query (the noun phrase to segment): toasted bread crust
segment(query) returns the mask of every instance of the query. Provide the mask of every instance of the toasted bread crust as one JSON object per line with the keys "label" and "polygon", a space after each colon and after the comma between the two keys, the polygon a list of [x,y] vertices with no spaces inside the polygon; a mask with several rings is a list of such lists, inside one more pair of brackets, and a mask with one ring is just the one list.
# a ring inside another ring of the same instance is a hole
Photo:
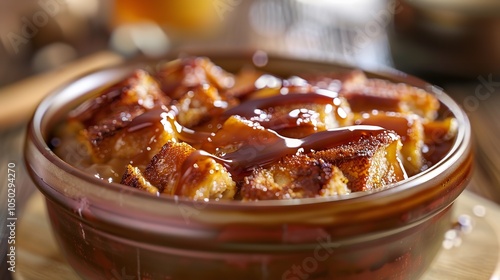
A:
{"label": "toasted bread crust", "polygon": [[126,130],[130,124],[137,118],[152,110],[169,104],[170,99],[161,92],[157,83],[150,74],[143,70],[137,70],[123,81],[105,90],[97,97],[81,105],[71,113],[70,122],[79,123],[83,128],[79,134],[79,140],[85,143],[93,160],[100,163],[106,163],[112,158],[124,159],[124,166],[138,155],[145,153],[147,148],[152,151],[149,155],[154,155],[159,149],[171,136],[164,133],[164,130],[160,123],[152,124],[148,129],[134,132]]}
{"label": "toasted bread crust", "polygon": [[175,194],[177,185],[180,179],[183,163],[195,149],[186,143],[167,142],[161,149],[159,153],[155,155],[147,166],[144,172],[145,177],[154,185],[158,187],[161,193]]}
{"label": "toasted bread crust", "polygon": [[83,104],[73,111],[70,116],[70,120],[76,120],[82,123],[86,128],[89,139],[93,144],[97,144],[103,139],[113,134],[120,129],[124,127],[136,117],[147,111],[170,103],[170,99],[161,91],[158,84],[150,74],[143,70],[136,70],[132,75],[102,92],[99,96]]}
{"label": "toasted bread crust", "polygon": [[422,121],[420,117],[414,114],[398,113],[393,113],[379,112],[375,111],[370,113],[357,114],[355,118],[355,124],[366,125],[377,125],[396,132],[401,138],[402,145],[401,154],[401,159],[404,167],[409,176],[415,175],[422,170],[424,162],[422,152],[424,144],[424,129]]}
{"label": "toasted bread crust", "polygon": [[309,156],[317,159],[321,159],[338,167],[348,179],[348,187],[352,192],[361,191],[366,191],[381,188],[395,182],[405,179],[407,176],[398,157],[399,152],[401,148],[401,143],[398,135],[390,131],[386,131],[376,135],[371,135],[363,137],[357,141],[342,145],[329,149],[315,152]]}
{"label": "toasted bread crust", "polygon": [[143,176],[141,171],[136,167],[131,166],[133,165],[128,165],[126,170],[122,178],[121,183],[141,190],[144,190],[152,194],[159,195],[160,192],[158,188],[154,186]]}
{"label": "toasted bread crust", "polygon": [[126,173],[122,179],[121,183],[137,188],[150,190],[153,185],[160,193],[172,195],[178,195],[191,198],[196,200],[230,198],[232,199],[236,191],[235,184],[230,175],[224,167],[209,157],[196,157],[195,149],[186,143],[167,142],[162,148],[159,153],[155,155],[142,174],[135,167],[129,166]]}
{"label": "toasted bread crust", "polygon": [[261,200],[284,199],[307,198],[350,193],[346,185],[347,180],[339,169],[321,159],[316,159],[303,155],[293,155],[284,158],[269,168],[266,169],[262,168],[257,169],[249,176],[245,177],[244,182],[241,188],[241,196],[243,200]]}
{"label": "toasted bread crust", "polygon": [[188,92],[199,86],[206,84],[209,84],[215,87],[220,91],[228,89],[234,85],[234,77],[232,74],[225,71],[205,57],[187,57],[168,62],[162,65],[156,75],[156,77],[159,81],[162,89],[165,93],[173,99],[177,100],[183,97]]}

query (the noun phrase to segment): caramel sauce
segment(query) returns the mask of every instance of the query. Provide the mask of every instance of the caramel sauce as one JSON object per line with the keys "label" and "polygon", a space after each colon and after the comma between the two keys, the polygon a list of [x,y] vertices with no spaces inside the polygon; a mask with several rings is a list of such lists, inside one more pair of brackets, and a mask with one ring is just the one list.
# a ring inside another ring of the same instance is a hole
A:
{"label": "caramel sauce", "polygon": [[105,94],[102,94],[94,99],[89,100],[85,102],[80,106],[69,114],[69,118],[75,119],[79,119],[87,125],[92,125],[88,122],[96,112],[97,114],[103,103],[110,103],[121,95],[124,89],[119,85],[115,85],[106,90]]}
{"label": "caramel sauce", "polygon": [[127,126],[126,128],[128,133],[132,133],[137,131],[140,130],[148,128],[157,124],[161,121],[163,117],[162,114],[166,112],[164,108],[154,108],[156,109],[149,110],[133,119]]}
{"label": "caramel sauce", "polygon": [[[361,125],[355,125],[319,132],[300,139],[284,137],[271,130],[266,130],[266,137],[262,139],[262,142],[251,145],[243,145],[238,149],[232,152],[217,156],[204,150],[197,150],[190,155],[183,165],[183,176],[188,176],[189,170],[195,163],[206,158],[211,158],[226,167],[233,177],[237,179],[246,176],[254,169],[260,167],[266,167],[276,162],[285,156],[300,153],[307,153],[315,151],[328,149],[337,146],[344,145],[370,135],[377,135],[387,130],[379,126]],[[216,146],[220,143],[212,142]]]}
{"label": "caramel sauce", "polygon": [[365,114],[359,119],[355,121],[355,124],[368,125],[375,125],[383,127],[387,129],[395,131],[401,137],[403,141],[412,133],[412,127],[415,120],[409,115],[399,115],[394,113],[388,114],[383,112],[379,112],[373,113],[371,114]]}
{"label": "caramel sauce", "polygon": [[257,166],[267,166],[287,155],[296,154],[301,150],[305,153],[320,150],[328,149],[337,146],[343,145],[359,139],[364,136],[370,135],[378,135],[386,130],[376,126],[349,126],[340,128],[319,132],[300,139],[284,137],[272,131],[274,138],[260,148],[256,146],[250,148],[259,149],[253,157],[249,156],[248,149],[239,149],[234,152],[226,154],[222,158],[231,170],[237,169],[244,172],[252,169]]}
{"label": "caramel sauce", "polygon": [[[222,124],[226,119],[233,115],[237,115],[249,119],[258,117],[264,109],[291,104],[331,104],[335,105],[340,103],[336,92],[325,90],[316,90],[318,91],[307,93],[292,93],[265,98],[247,101],[239,105],[225,111],[219,116],[214,117],[217,121],[214,127],[218,127],[218,124]],[[162,108],[153,109],[135,118],[128,126],[128,131],[132,132],[139,129],[146,128],[157,122],[162,122],[169,125],[179,140],[183,141],[193,146],[197,146],[210,140],[214,133],[188,128],[180,124],[176,119],[178,112],[176,106],[171,106],[170,109]],[[278,130],[282,128],[297,126],[302,118],[303,112],[295,115],[289,114],[285,118],[281,118],[270,122],[260,121],[259,123],[274,130]],[[344,117],[339,115],[338,118]]]}
{"label": "caramel sauce", "polygon": [[[164,70],[156,73],[164,92],[158,94],[161,101],[143,108],[142,101],[134,103],[130,106],[112,106],[115,99],[119,98],[133,80],[128,80],[110,87],[100,96],[85,103],[69,115],[87,126],[94,117],[107,116],[109,110],[113,111],[111,124],[120,123],[115,129],[125,133],[119,135],[117,145],[113,146],[117,151],[128,151],[123,149],[137,149],[138,153],[118,159],[142,169],[151,162],[151,156],[157,154],[157,149],[169,141],[184,142],[192,147],[182,144],[183,160],[180,170],[178,165],[170,172],[175,172],[175,187],[172,194],[181,195],[181,186],[189,186],[194,177],[206,179],[206,174],[213,174],[224,167],[233,179],[232,184],[241,185],[245,178],[257,168],[267,168],[290,155],[307,154],[357,142],[361,139],[380,136],[383,132],[395,137],[397,132],[403,141],[411,132],[412,119],[386,115],[360,119],[351,127],[353,112],[361,113],[377,111],[395,113],[405,111],[404,100],[396,93],[397,86],[374,82],[360,81],[358,87],[345,91],[338,82],[326,87],[294,76],[285,80],[266,74],[258,76],[254,75],[240,82],[240,88],[233,88],[233,75],[221,72],[205,60],[188,60],[167,65]],[[179,101],[186,94],[197,94],[197,89],[204,89],[205,85],[214,87],[218,92],[205,92],[197,98]],[[424,157],[431,165],[430,150],[437,150],[442,147],[433,142],[425,146]],[[192,123],[184,121],[184,117],[200,119]],[[162,160],[172,160],[171,154],[164,154]],[[223,166],[214,166],[212,160]],[[439,150],[438,156],[445,154]],[[121,113],[129,114],[122,117]]]}
{"label": "caramel sauce", "polygon": [[[224,117],[232,115],[238,115],[257,122],[264,127],[286,134],[286,129],[295,129],[297,133],[300,127],[304,128],[303,131],[307,131],[308,126],[310,131],[302,134],[308,134],[313,133],[316,129],[317,121],[320,114],[335,114],[335,120],[347,119],[348,115],[341,106],[342,102],[336,95],[336,93],[324,90],[318,90],[314,92],[279,95],[266,98],[248,101],[240,105],[230,109],[224,113]],[[290,112],[280,111],[275,111],[276,106],[287,106]],[[321,109],[316,106],[318,104],[326,105]],[[291,106],[296,106],[296,108],[290,107]],[[314,107],[309,109],[312,105]]]}
{"label": "caramel sauce", "polygon": [[[183,127],[176,119],[177,109],[174,105],[169,108],[161,107],[148,111],[134,119],[127,127],[128,133],[148,128],[159,122],[174,132],[178,139],[200,149],[192,153],[184,163],[181,180],[190,174],[189,170],[198,162],[207,158],[211,158],[226,167],[233,177],[241,178],[257,167],[267,167],[285,156],[295,154],[299,152],[308,153],[313,151],[322,150],[341,145],[357,140],[364,136],[378,134],[386,130],[378,126],[362,125],[351,126],[317,132],[303,138],[291,138],[280,135],[275,129],[297,126],[297,122],[301,117],[300,113],[296,115],[288,114],[287,118],[274,122],[281,124],[273,129],[266,127],[260,122],[255,123],[260,128],[250,127],[236,131],[224,131],[224,135]],[[219,116],[215,116],[221,125],[230,116],[236,115],[249,120],[261,114],[262,110],[290,104],[339,104],[337,93],[329,90],[315,90],[314,92],[304,93],[290,93],[266,98],[247,101],[224,112]],[[234,151],[217,155],[218,148],[232,141],[239,144]]]}
{"label": "caramel sauce", "polygon": [[206,132],[196,131],[185,127],[180,124],[176,119],[177,112],[176,108],[172,106],[170,109],[163,107],[156,108],[146,112],[137,117],[133,119],[127,127],[127,132],[131,133],[143,129],[148,128],[155,125],[155,124],[162,123],[164,127],[167,131],[172,130],[171,132],[175,133],[178,139],[191,145],[201,143],[205,141],[209,138],[211,134]]}
{"label": "caramel sauce", "polygon": [[233,115],[238,115],[246,118],[250,118],[256,115],[256,110],[291,104],[338,104],[338,94],[332,91],[319,89],[314,90],[316,91],[305,93],[299,93],[287,92],[287,93],[260,99],[249,100],[235,107],[228,109],[222,115],[227,118]]}
{"label": "caramel sauce", "polygon": [[358,94],[347,94],[343,95],[351,106],[352,111],[357,112],[369,112],[375,109],[380,111],[395,112],[402,112],[401,101],[399,98],[381,96],[377,96]]}

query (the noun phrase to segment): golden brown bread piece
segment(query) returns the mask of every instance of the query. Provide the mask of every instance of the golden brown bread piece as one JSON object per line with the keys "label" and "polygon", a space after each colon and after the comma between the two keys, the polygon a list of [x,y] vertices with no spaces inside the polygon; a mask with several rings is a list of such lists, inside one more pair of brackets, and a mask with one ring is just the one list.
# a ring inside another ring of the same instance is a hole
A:
{"label": "golden brown bread piece", "polygon": [[368,79],[363,83],[352,83],[343,86],[339,94],[347,99],[353,112],[370,112],[374,110],[404,113],[414,113],[428,120],[432,120],[436,118],[439,107],[439,102],[436,97],[425,90],[401,83],[396,84],[389,81],[377,79]]}
{"label": "golden brown bread piece", "polygon": [[143,168],[160,149],[168,141],[175,140],[176,135],[170,131],[171,129],[165,127],[165,122],[161,122],[160,117],[154,118],[152,122],[141,122],[140,119],[147,118],[147,114],[161,115],[160,111],[151,111],[138,117],[126,127],[118,131],[113,135],[102,140],[94,150],[93,155],[97,155],[101,160],[109,158],[116,160],[120,160],[125,164],[130,163],[135,166]]}
{"label": "golden brown bread piece", "polygon": [[125,126],[137,116],[149,110],[169,104],[170,100],[160,89],[158,84],[150,74],[143,70],[138,69],[122,81],[106,89],[96,97],[89,100],[81,105],[71,112],[69,118],[73,121],[80,121],[87,129],[92,141],[98,141],[117,130]]}
{"label": "golden brown bread piece", "polygon": [[442,120],[428,121],[424,122],[423,125],[425,137],[424,140],[425,144],[439,143],[444,142],[451,140],[456,136],[458,128],[458,124],[455,118],[449,117],[451,118],[446,118]]}
{"label": "golden brown bread piece", "polygon": [[285,157],[268,168],[258,168],[249,176],[245,177],[240,190],[240,195],[243,200],[265,200],[306,198],[330,196],[342,194],[346,194],[350,192],[346,185],[347,180],[338,168],[320,159],[311,158],[305,155],[294,155]]}
{"label": "golden brown bread piece", "polygon": [[328,73],[324,73],[304,74],[300,76],[302,77],[312,85],[324,89],[333,90],[331,91],[339,92],[343,88],[350,88],[357,85],[365,84],[368,79],[362,71],[358,70],[347,70],[345,71],[341,71]]}
{"label": "golden brown bread piece", "polygon": [[367,125],[376,125],[396,132],[401,138],[402,145],[401,154],[401,159],[404,167],[408,175],[411,176],[421,171],[423,166],[424,160],[422,154],[422,150],[424,143],[424,134],[422,122],[420,117],[414,114],[392,113],[374,111],[370,113],[356,114],[354,124]]}
{"label": "golden brown bread piece", "polygon": [[[161,111],[152,110],[147,113],[137,117],[125,127],[117,130],[96,142],[89,141],[90,136],[86,130],[82,130],[79,138],[82,143],[86,145],[93,162],[100,163],[108,163],[113,165],[115,172],[122,173],[126,165],[130,163],[138,167],[144,167],[166,142],[175,139],[175,134],[171,133],[160,120]],[[159,116],[152,122],[141,122],[140,119],[147,118],[147,114],[154,114]]]}
{"label": "golden brown bread piece", "polygon": [[398,157],[402,146],[400,138],[396,133],[389,131],[385,131],[376,135],[368,135],[358,140],[326,150],[318,151],[309,155],[311,157],[317,159],[321,159],[338,167],[348,180],[347,186],[352,192],[361,191],[367,191],[384,187],[390,184],[407,178],[405,171]]}
{"label": "golden brown bread piece", "polygon": [[243,200],[288,199],[345,194],[351,192],[372,190],[382,188],[392,183],[405,179],[407,175],[398,157],[402,146],[399,135],[392,131],[384,131],[376,134],[367,134],[360,139],[325,150],[316,151],[303,155],[294,155],[286,156],[279,161],[266,168],[258,168],[249,176],[245,177],[240,194]]}
{"label": "golden brown bread piece", "polygon": [[[214,154],[219,155],[230,153],[243,147],[253,148],[252,150],[255,154],[266,146],[274,142],[277,136],[259,124],[243,118],[234,114],[226,120],[221,127],[211,138],[211,141],[206,141],[200,148]],[[248,156],[252,156],[254,155],[249,153]]]}
{"label": "golden brown bread piece", "polygon": [[192,159],[193,154],[191,154],[191,158],[186,161],[191,163],[187,171],[182,177],[177,190],[175,194],[180,196],[187,197],[197,200],[206,200],[233,199],[236,192],[236,183],[232,180],[231,175],[226,169],[225,167],[218,163],[213,158],[195,155]]}
{"label": "golden brown bread piece", "polygon": [[425,161],[423,157],[424,139],[428,134],[424,132],[423,123],[430,123],[438,116],[439,102],[435,96],[425,90],[401,83],[397,84],[389,81],[378,79],[369,79],[360,71],[332,73],[326,75],[322,74],[316,77],[307,78],[310,83],[319,87],[333,89],[338,88],[340,96],[346,98],[354,114],[355,124],[377,125],[395,131],[400,135],[403,146],[401,152],[403,164],[409,176],[416,174],[426,168]]}
{"label": "golden brown bread piece", "polygon": [[196,150],[186,143],[167,142],[162,148],[159,153],[154,156],[147,168],[141,173],[135,168],[129,165],[121,183],[141,189],[145,189],[153,193],[156,187],[159,193],[182,196],[191,198],[195,200],[216,199],[232,199],[236,191],[234,182],[224,166],[214,161],[214,159],[198,154]]}
{"label": "golden brown bread piece", "polygon": [[129,164],[127,167],[125,172],[120,183],[126,185],[142,190],[143,190],[155,195],[159,195],[160,193],[159,189],[151,184],[143,175],[139,168],[133,166]]}
{"label": "golden brown bread piece", "polygon": [[144,176],[149,180],[151,184],[157,187],[161,193],[175,194],[177,185],[182,175],[182,166],[184,162],[195,149],[186,143],[167,142],[161,149],[159,153],[155,155],[147,166],[144,172]]}
{"label": "golden brown bread piece", "polygon": [[213,117],[222,113],[232,102],[224,101],[216,87],[208,84],[202,84],[194,87],[179,99],[177,106],[178,110],[177,120],[182,125],[191,128]]}
{"label": "golden brown bread piece", "polygon": [[205,57],[186,57],[169,62],[161,66],[156,75],[160,83],[162,88],[174,101],[173,103],[177,109],[177,119],[178,123],[186,127],[191,128],[211,119],[220,114],[227,108],[238,104],[238,99],[231,95],[226,91],[234,85],[234,76],[225,71]]}
{"label": "golden brown bread piece", "polygon": [[209,84],[215,87],[220,91],[228,89],[234,85],[234,76],[213,63],[207,57],[186,57],[165,63],[161,66],[156,75],[156,76],[160,83],[163,91],[174,100],[178,100],[191,90],[198,86],[205,84]]}
{"label": "golden brown bread piece", "polygon": [[[136,70],[133,74],[121,82],[105,90],[97,97],[86,102],[71,112],[69,122],[79,125],[83,128],[79,134],[79,140],[86,145],[94,162],[104,163],[113,158],[124,159],[125,164],[136,157],[150,151],[154,154],[171,136],[165,134],[159,116],[162,110],[158,110],[157,123],[144,123],[142,127],[132,125],[136,118],[141,118],[146,112],[153,111],[169,103],[169,99],[161,91],[156,81],[145,70]],[[135,127],[129,129],[131,125]]]}
{"label": "golden brown bread piece", "polygon": [[324,104],[318,103],[313,103],[285,104],[261,110],[261,114],[250,118],[251,121],[257,122],[266,128],[271,129],[277,132],[281,135],[288,137],[301,138],[314,133],[320,131],[351,125],[353,121],[349,105],[343,98],[339,98],[337,103]]}

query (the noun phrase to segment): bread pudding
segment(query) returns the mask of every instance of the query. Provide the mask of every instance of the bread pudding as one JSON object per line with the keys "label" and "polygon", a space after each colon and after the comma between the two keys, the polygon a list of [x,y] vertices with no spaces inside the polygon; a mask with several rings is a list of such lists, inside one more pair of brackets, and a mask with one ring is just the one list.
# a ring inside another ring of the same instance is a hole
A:
{"label": "bread pudding", "polygon": [[283,77],[254,68],[247,68],[235,73],[229,73],[205,57],[185,57],[162,64],[154,70],[138,69],[121,81],[102,89],[92,98],[81,104],[68,115],[66,123],[58,131],[51,142],[57,154],[69,163],[86,170],[98,178],[143,190],[157,196],[172,195],[207,201],[227,199],[244,201],[309,198],[332,196],[346,196],[354,192],[367,192],[385,189],[436,164],[449,150],[456,134],[456,121],[439,115],[440,103],[434,95],[420,88],[371,77],[359,69],[332,73],[298,73],[290,77]]}

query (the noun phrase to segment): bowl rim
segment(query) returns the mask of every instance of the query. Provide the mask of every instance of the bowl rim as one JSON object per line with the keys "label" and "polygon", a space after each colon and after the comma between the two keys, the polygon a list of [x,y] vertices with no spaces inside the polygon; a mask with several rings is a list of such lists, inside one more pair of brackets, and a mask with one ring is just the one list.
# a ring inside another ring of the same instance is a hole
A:
{"label": "bowl rim", "polygon": [[[55,154],[48,145],[49,139],[43,136],[48,132],[42,132],[42,124],[45,120],[47,111],[60,102],[60,97],[68,94],[68,89],[75,84],[95,75],[107,74],[116,76],[115,72],[128,73],[137,68],[151,67],[151,62],[156,64],[178,57],[178,53],[161,59],[152,60],[148,59],[131,60],[121,64],[90,71],[75,78],[54,90],[39,103],[28,126],[28,136],[45,158],[61,169],[87,182],[105,187],[109,190],[124,195],[131,195],[154,201],[160,200],[171,203],[200,204],[205,204],[209,207],[239,209],[243,210],[258,207],[278,207],[328,203],[349,203],[390,197],[396,194],[415,191],[421,183],[431,180],[437,174],[444,172],[454,163],[454,159],[463,155],[470,146],[471,138],[471,132],[470,123],[465,113],[454,100],[441,89],[418,78],[391,68],[385,68],[381,70],[372,70],[342,63],[299,58],[290,56],[275,54],[268,54],[269,62],[282,61],[310,64],[343,69],[358,69],[370,76],[405,83],[425,90],[435,95],[448,109],[457,120],[459,124],[455,141],[449,152],[438,162],[428,169],[406,179],[378,190],[362,192],[357,192],[346,195],[312,198],[281,200],[247,201],[243,202],[238,200],[196,201],[183,197],[162,195],[158,197],[137,189],[114,182],[110,183],[95,177],[78,168],[71,165]],[[202,54],[190,53],[189,56],[205,56],[216,61],[222,59],[247,61],[251,53],[236,52],[223,54]],[[90,194],[91,199],[102,200],[102,197],[94,197]],[[78,96],[90,95],[88,92]],[[113,82],[120,79],[116,78]]]}

